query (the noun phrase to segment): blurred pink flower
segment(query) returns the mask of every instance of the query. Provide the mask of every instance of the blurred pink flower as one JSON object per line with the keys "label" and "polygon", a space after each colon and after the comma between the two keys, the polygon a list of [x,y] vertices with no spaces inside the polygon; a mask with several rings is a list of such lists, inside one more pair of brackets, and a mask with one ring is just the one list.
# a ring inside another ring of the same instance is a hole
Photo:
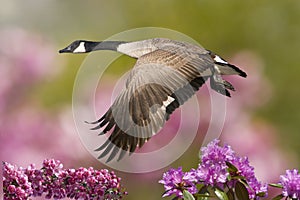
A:
{"label": "blurred pink flower", "polygon": [[[251,114],[261,106],[265,105],[271,97],[271,87],[269,82],[263,75],[263,65],[261,59],[256,55],[248,51],[244,51],[239,53],[233,57],[232,62],[238,66],[240,66],[248,73],[248,77],[244,80],[239,80],[235,77],[231,77],[227,79],[235,86],[237,91],[234,94],[232,98],[227,101],[227,105],[226,120],[221,138],[224,142],[229,144],[240,154],[247,155],[255,168],[256,173],[260,180],[267,181],[274,181],[283,170],[288,167],[287,161],[291,161],[293,156],[285,154],[279,147],[275,127],[261,119],[257,121]],[[268,166],[273,166],[271,171]]]}
{"label": "blurred pink flower", "polygon": [[63,160],[67,164],[73,162],[77,162],[88,155],[80,141],[75,128],[70,107],[64,108],[57,112],[50,112],[46,109],[39,106],[28,98],[29,91],[46,80],[53,80],[57,71],[63,65],[55,63],[55,57],[56,51],[52,44],[44,38],[34,33],[24,30],[16,28],[0,30],[0,77],[1,81],[0,88],[0,134],[1,148],[0,155],[3,160],[21,165],[28,164],[32,162],[39,162],[44,159],[50,157],[54,157]]}
{"label": "blurred pink flower", "polygon": [[9,29],[5,29],[0,31],[0,43],[1,41],[0,53],[1,61],[5,61],[3,67],[1,63],[1,67],[9,68],[13,74],[15,78],[12,82],[19,81],[22,83],[24,83],[22,79],[17,80],[17,78],[21,78],[25,79],[29,81],[41,80],[43,78],[48,77],[60,68],[55,67],[54,59],[57,52],[52,44],[45,38],[39,35],[32,32],[28,32],[24,30],[17,28],[13,28]]}
{"label": "blurred pink flower", "polygon": [[0,78],[1,82],[0,87],[0,115],[4,113],[6,109],[9,110],[11,106],[14,107],[16,103],[23,102],[19,99],[29,91],[28,87],[39,81],[51,78],[53,74],[54,74],[58,71],[59,67],[56,67],[55,58],[56,51],[51,43],[44,38],[34,33],[17,28],[11,28],[9,29],[4,29],[0,30]]}
{"label": "blurred pink flower", "polygon": [[263,73],[264,67],[263,60],[259,56],[254,53],[250,51],[241,51],[232,57],[230,62],[240,67],[247,72],[247,77],[243,78],[236,76],[232,76],[224,77],[235,86],[236,92],[233,93],[233,97],[228,101],[235,106],[239,106],[241,110],[246,110],[250,108],[257,108],[267,103],[271,97],[272,92],[272,88],[270,83]]}
{"label": "blurred pink flower", "polygon": [[20,164],[28,164],[32,162],[38,162],[46,158],[53,157],[63,160],[67,164],[74,163],[87,156],[88,156],[87,152],[82,145],[73,124],[71,112],[54,115],[50,115],[45,111],[34,106],[29,106],[21,108],[16,112],[10,113],[6,118],[1,120],[0,140],[2,141],[0,155],[3,160]]}

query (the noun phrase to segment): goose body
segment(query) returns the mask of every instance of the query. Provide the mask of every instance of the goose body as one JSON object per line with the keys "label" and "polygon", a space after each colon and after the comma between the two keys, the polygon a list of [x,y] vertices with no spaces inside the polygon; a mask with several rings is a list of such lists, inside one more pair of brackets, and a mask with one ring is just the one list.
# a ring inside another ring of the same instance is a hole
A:
{"label": "goose body", "polygon": [[65,48],[59,51],[61,53],[85,53],[100,50],[113,50],[137,59],[136,63],[131,71],[124,88],[108,110],[100,119],[91,123],[96,125],[92,130],[102,129],[101,135],[111,132],[107,141],[96,150],[101,152],[99,159],[108,155],[107,162],[113,159],[118,155],[118,160],[122,159],[126,152],[133,153],[138,146],[139,148],[161,129],[173,111],[185,102],[209,79],[211,88],[219,93],[230,97],[230,90],[234,91],[234,87],[228,82],[222,79],[221,75],[238,75],[246,78],[247,74],[237,67],[229,63],[214,53],[199,46],[188,43],[162,38],[155,38],[146,40],[133,42],[115,41],[110,41],[96,42],[80,40],[75,41]]}

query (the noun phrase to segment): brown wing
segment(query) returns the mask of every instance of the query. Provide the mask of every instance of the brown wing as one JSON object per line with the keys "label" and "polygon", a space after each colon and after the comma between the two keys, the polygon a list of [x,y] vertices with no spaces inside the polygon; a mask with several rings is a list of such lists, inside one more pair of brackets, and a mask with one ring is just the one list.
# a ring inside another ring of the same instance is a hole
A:
{"label": "brown wing", "polygon": [[126,84],[126,87],[118,96],[110,108],[98,121],[93,122],[99,124],[93,130],[104,128],[100,135],[104,134],[111,130],[112,132],[108,139],[97,151],[103,151],[98,158],[104,157],[110,153],[106,163],[114,158],[121,149],[118,159],[119,161],[127,151],[134,152],[137,147],[141,147],[148,139],[159,131],[163,126],[171,113],[193,95],[202,85],[206,81],[207,77],[202,77],[202,73],[208,70],[213,66],[213,62],[208,55],[204,55],[196,57],[179,52],[174,53],[163,50],[157,50],[139,58],[135,66],[132,70]]}

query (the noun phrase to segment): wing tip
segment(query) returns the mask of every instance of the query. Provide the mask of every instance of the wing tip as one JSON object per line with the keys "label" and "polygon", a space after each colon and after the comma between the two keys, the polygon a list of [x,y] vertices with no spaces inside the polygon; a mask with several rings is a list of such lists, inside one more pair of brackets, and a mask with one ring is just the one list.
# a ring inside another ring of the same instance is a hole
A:
{"label": "wing tip", "polygon": [[236,66],[232,64],[228,63],[229,64],[225,64],[232,68],[237,72],[238,72],[238,75],[244,78],[248,77],[247,76],[247,73],[242,70]]}
{"label": "wing tip", "polygon": [[84,123],[89,124],[96,124],[100,122],[100,120],[92,121],[92,122],[85,120]]}
{"label": "wing tip", "polygon": [[247,76],[246,72],[245,72],[241,70],[240,71],[239,75],[244,78],[248,77]]}
{"label": "wing tip", "polygon": [[104,143],[99,147],[94,150],[95,151],[101,151],[102,150],[106,147],[107,147],[110,141],[108,140],[106,140],[105,143]]}

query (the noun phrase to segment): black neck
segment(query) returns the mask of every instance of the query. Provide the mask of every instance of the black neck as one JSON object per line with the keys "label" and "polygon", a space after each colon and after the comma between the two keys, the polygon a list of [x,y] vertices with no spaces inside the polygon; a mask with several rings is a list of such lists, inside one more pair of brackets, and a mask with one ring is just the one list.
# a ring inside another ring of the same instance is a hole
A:
{"label": "black neck", "polygon": [[117,51],[118,46],[121,44],[122,44],[127,42],[119,41],[105,41],[97,42],[89,41],[85,41],[85,47],[87,52],[95,51],[100,50],[108,50]]}

